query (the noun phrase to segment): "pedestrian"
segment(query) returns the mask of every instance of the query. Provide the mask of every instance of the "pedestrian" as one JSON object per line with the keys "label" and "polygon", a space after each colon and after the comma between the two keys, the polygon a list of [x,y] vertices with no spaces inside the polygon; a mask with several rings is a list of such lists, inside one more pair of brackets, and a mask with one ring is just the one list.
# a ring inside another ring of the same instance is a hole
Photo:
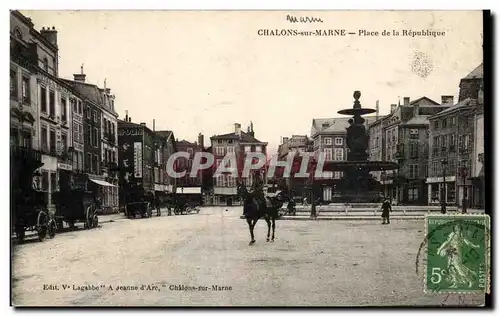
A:
{"label": "pedestrian", "polygon": [[390,203],[389,199],[385,199],[381,206],[382,212],[382,217],[383,221],[382,224],[390,224],[389,215],[390,217],[390,212],[392,212],[391,201]]}

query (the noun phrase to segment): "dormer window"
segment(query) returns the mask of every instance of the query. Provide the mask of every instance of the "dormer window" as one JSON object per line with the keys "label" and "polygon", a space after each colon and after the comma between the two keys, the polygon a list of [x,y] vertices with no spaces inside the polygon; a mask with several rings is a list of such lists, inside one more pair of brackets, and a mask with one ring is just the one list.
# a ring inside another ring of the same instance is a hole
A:
{"label": "dormer window", "polygon": [[322,126],[324,128],[328,128],[329,126],[329,124],[327,123],[323,123]]}
{"label": "dormer window", "polygon": [[14,37],[20,40],[24,39],[22,38],[22,34],[20,30],[17,27],[14,31]]}

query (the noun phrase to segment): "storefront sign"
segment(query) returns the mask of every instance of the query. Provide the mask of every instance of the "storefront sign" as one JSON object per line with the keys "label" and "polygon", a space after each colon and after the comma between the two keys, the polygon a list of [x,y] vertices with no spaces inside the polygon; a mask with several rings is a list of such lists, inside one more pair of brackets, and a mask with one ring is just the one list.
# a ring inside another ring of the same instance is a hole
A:
{"label": "storefront sign", "polygon": [[57,166],[58,169],[71,171],[72,169],[72,165],[62,163],[58,163]]}
{"label": "storefront sign", "polygon": [[137,178],[142,178],[142,165],[143,161],[142,154],[142,143],[140,142],[134,142],[134,177]]}
{"label": "storefront sign", "polygon": [[120,128],[118,132],[119,136],[132,136],[143,135],[143,131],[142,128]]}

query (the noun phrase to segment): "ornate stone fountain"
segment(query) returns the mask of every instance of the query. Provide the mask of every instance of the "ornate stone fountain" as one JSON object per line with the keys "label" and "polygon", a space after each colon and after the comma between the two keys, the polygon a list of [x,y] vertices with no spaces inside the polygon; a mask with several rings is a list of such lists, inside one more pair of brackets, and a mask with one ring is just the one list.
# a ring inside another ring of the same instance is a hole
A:
{"label": "ornate stone fountain", "polygon": [[349,127],[347,127],[346,144],[348,148],[347,161],[333,161],[325,162],[324,171],[341,171],[345,174],[335,189],[336,194],[333,199],[333,202],[365,203],[378,202],[382,199],[382,191],[381,184],[369,173],[373,171],[391,170],[398,169],[399,165],[396,163],[384,161],[369,161],[367,152],[369,143],[369,137],[362,116],[368,114],[376,112],[376,110],[367,108],[362,108],[359,99],[361,95],[360,91],[355,91],[353,96],[355,100],[352,108],[338,111],[339,114],[354,116],[349,121]]}

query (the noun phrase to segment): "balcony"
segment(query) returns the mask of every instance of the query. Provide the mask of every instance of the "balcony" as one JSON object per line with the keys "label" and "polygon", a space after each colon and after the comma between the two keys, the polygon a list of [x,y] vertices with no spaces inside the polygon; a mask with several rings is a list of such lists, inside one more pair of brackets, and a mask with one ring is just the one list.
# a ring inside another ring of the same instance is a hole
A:
{"label": "balcony", "polygon": [[14,162],[18,162],[37,165],[35,169],[42,165],[43,165],[41,161],[42,159],[42,155],[41,151],[35,150],[31,148],[20,146],[11,146],[11,161]]}

